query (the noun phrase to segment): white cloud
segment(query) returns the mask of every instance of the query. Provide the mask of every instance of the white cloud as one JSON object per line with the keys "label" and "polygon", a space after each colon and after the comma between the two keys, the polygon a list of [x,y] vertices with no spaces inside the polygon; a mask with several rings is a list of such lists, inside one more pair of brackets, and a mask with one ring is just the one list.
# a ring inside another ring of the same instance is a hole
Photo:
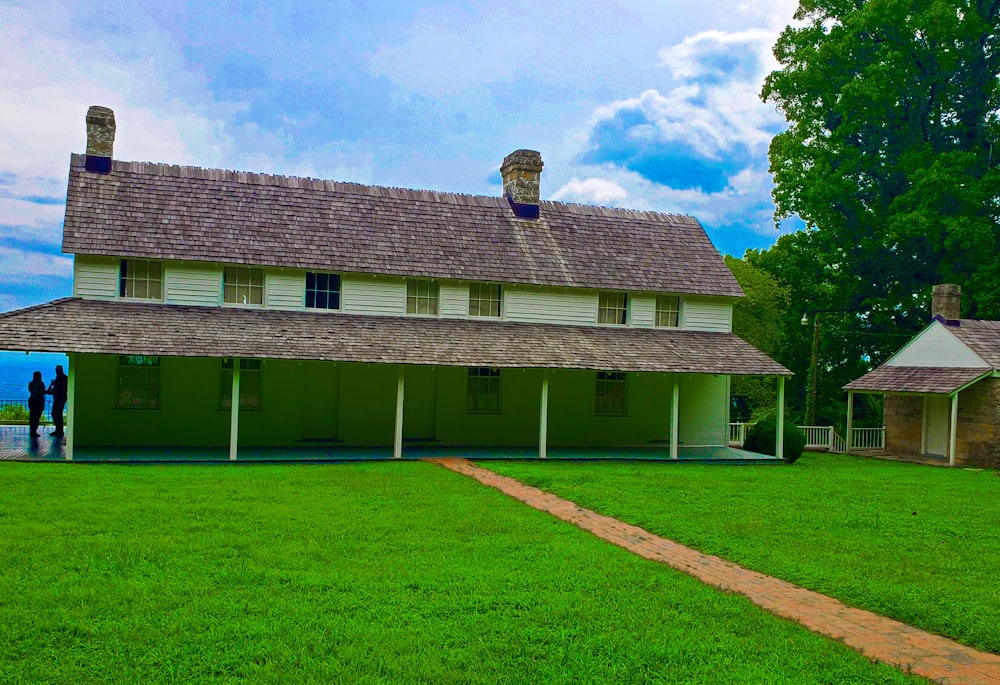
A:
{"label": "white cloud", "polygon": [[627,199],[628,193],[624,188],[614,181],[602,178],[589,178],[582,180],[575,177],[564,184],[551,196],[552,200],[612,206],[619,206]]}
{"label": "white cloud", "polygon": [[73,263],[72,258],[0,246],[0,283],[16,285],[24,285],[38,282],[42,279],[54,277],[59,278],[68,278],[72,277]]}

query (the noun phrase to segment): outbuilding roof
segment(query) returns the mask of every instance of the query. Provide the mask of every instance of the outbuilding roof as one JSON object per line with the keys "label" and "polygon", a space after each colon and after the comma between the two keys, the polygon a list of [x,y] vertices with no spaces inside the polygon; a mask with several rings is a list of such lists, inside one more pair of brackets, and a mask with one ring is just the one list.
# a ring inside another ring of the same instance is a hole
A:
{"label": "outbuilding roof", "polygon": [[948,325],[947,329],[976,353],[994,369],[1000,370],[1000,321],[960,319],[957,326]]}
{"label": "outbuilding roof", "polygon": [[991,373],[990,368],[923,367],[883,365],[846,385],[843,389],[858,392],[940,394],[949,394]]}
{"label": "outbuilding roof", "polygon": [[0,350],[203,357],[238,357],[429,365],[583,369],[624,371],[788,376],[792,373],[732,333],[692,331],[683,329],[581,326],[440,318],[372,316],[218,307],[204,307],[68,298],[0,315]]}
{"label": "outbuilding roof", "polygon": [[116,160],[107,175],[86,172],[83,155],[72,155],[64,227],[63,251],[68,253],[251,264],[308,269],[531,284],[741,297],[740,287],[697,220],[688,216],[541,201],[539,219],[516,219],[505,198],[389,188],[321,180]]}

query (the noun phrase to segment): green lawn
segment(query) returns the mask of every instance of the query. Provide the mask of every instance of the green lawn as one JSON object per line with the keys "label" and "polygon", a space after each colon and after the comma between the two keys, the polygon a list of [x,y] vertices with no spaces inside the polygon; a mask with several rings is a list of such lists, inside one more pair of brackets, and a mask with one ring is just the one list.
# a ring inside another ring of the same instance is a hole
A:
{"label": "green lawn", "polygon": [[584,506],[629,522],[676,541],[918,627],[950,637],[974,647],[1000,654],[1000,479],[995,472],[961,470],[836,455],[807,454],[793,466],[733,467],[631,463],[483,462],[486,467],[553,492]]}
{"label": "green lawn", "polygon": [[[762,611],[741,597],[720,593],[666,567],[639,558],[445,469],[422,462],[384,462],[341,465],[189,465],[145,466],[0,463],[0,683],[149,683],[602,682],[853,683],[918,681]],[[617,465],[605,463],[592,467],[566,463],[594,481],[602,468],[641,485]],[[794,470],[772,467],[758,471],[780,479]],[[649,474],[679,472],[671,465],[652,465]],[[717,469],[721,479],[755,470]]]}

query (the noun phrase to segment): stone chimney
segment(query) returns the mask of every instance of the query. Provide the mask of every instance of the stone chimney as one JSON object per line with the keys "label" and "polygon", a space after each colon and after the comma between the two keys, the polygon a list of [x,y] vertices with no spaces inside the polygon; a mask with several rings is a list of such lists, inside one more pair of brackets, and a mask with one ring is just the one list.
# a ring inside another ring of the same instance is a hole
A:
{"label": "stone chimney", "polygon": [[520,218],[536,219],[539,215],[540,193],[540,179],[543,163],[539,152],[531,150],[521,149],[513,152],[504,159],[500,169],[503,182],[503,194],[508,201],[515,215]]}
{"label": "stone chimney", "polygon": [[953,284],[940,284],[933,287],[932,296],[932,308],[931,313],[932,317],[940,320],[947,325],[958,325],[960,317],[961,286]]}
{"label": "stone chimney", "polygon": [[87,171],[100,174],[109,174],[112,168],[113,148],[116,126],[113,111],[109,108],[95,105],[89,108],[86,116],[87,142],[85,167]]}

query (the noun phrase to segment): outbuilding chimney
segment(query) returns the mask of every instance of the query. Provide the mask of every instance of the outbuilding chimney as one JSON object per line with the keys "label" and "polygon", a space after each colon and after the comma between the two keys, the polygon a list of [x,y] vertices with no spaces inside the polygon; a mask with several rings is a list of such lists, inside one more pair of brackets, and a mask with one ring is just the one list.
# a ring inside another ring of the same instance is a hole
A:
{"label": "outbuilding chimney", "polygon": [[87,171],[100,174],[109,174],[112,168],[113,148],[116,126],[113,111],[109,108],[95,105],[89,108],[86,117],[87,143],[85,167]]}
{"label": "outbuilding chimney", "polygon": [[540,179],[543,163],[539,152],[532,150],[521,149],[513,152],[504,159],[500,168],[503,184],[503,194],[508,201],[515,215],[520,218],[536,219],[539,215],[540,193]]}
{"label": "outbuilding chimney", "polygon": [[932,318],[938,318],[948,325],[958,325],[960,318],[961,286],[953,284],[940,284],[933,287],[932,296]]}

